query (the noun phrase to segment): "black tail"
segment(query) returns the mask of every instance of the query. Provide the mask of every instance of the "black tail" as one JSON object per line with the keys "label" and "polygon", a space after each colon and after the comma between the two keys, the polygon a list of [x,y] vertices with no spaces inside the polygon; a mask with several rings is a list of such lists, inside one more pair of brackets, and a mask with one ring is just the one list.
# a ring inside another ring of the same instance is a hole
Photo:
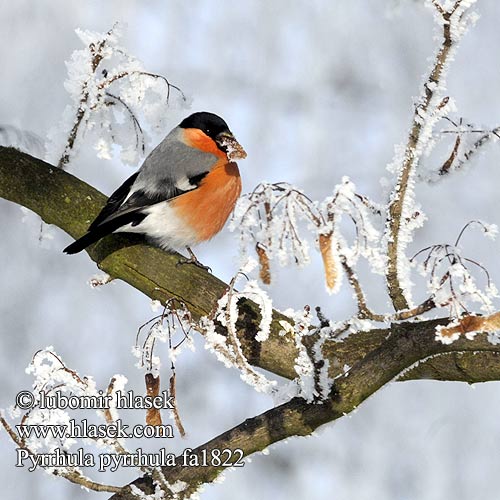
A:
{"label": "black tail", "polygon": [[94,243],[104,236],[104,235],[108,233],[103,234],[99,231],[93,231],[87,233],[83,236],[65,248],[63,252],[67,254],[74,254],[79,252],[83,250],[93,243]]}
{"label": "black tail", "polygon": [[107,235],[129,222],[132,214],[125,214],[124,216],[118,217],[116,219],[102,223],[96,227],[90,227],[87,233],[64,249],[63,252],[70,254],[78,253]]}
{"label": "black tail", "polygon": [[121,227],[130,223],[134,226],[140,223],[147,215],[137,212],[128,212],[100,224],[95,227],[92,224],[89,229],[91,230],[64,249],[63,252],[70,254],[78,253],[107,235],[112,233]]}

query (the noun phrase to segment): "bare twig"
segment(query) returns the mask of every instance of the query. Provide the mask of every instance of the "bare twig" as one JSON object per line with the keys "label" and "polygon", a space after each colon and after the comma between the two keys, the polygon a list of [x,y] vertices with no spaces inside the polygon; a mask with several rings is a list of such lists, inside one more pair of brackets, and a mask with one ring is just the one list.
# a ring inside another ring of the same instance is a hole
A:
{"label": "bare twig", "polygon": [[457,159],[456,165],[453,166],[453,170],[457,170],[463,167],[466,162],[467,162],[483,148],[487,144],[488,144],[493,137],[499,138],[500,131],[500,127],[496,127],[490,131],[486,131],[481,137],[477,139],[471,147],[464,153],[463,152],[462,158]]}
{"label": "bare twig", "polygon": [[367,306],[366,299],[358,278],[356,274],[352,268],[347,264],[345,257],[341,256],[342,266],[347,276],[348,282],[352,286],[357,301],[358,307],[358,316],[363,319],[369,319],[375,321],[384,322],[386,318],[384,315],[376,314],[371,311]]}
{"label": "bare twig", "polygon": [[373,312],[367,305],[363,290],[356,274],[350,266],[346,262],[344,258],[342,264],[345,272],[348,278],[348,280],[354,291],[358,305],[358,317],[362,319],[366,319],[378,322],[388,322],[406,320],[426,313],[435,308],[436,306],[432,298],[428,298],[424,302],[413,308],[399,311],[391,315],[378,314]]}
{"label": "bare twig", "polygon": [[172,374],[170,378],[169,385],[169,395],[173,397],[173,410],[172,410],[176,426],[181,436],[185,437],[186,434],[178,409],[176,394],[176,375],[175,370],[172,370]]}
{"label": "bare twig", "polygon": [[449,157],[444,163],[440,169],[439,171],[439,175],[444,175],[448,173],[454,162],[457,156],[460,144],[461,144],[461,139],[460,135],[457,135],[454,146],[451,153]]}

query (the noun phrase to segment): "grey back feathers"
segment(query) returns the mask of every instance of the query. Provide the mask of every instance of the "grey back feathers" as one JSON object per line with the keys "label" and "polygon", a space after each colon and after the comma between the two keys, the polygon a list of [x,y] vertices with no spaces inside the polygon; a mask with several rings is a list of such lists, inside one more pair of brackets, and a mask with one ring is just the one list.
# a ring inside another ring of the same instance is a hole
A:
{"label": "grey back feathers", "polygon": [[[217,160],[216,156],[188,146],[182,142],[183,130],[179,127],[175,127],[167,136],[150,154],[146,159],[140,169],[137,179],[132,187],[132,191],[141,190],[149,194],[161,192],[167,199],[177,195],[176,190],[187,191],[186,187],[189,187],[187,183],[190,178],[194,178],[203,173],[208,172]],[[196,188],[195,184],[190,189]]]}
{"label": "grey back feathers", "polygon": [[[105,223],[121,219],[126,219],[127,223],[138,224],[145,217],[140,215],[141,209],[170,199],[180,195],[190,190],[195,189],[217,160],[216,156],[188,146],[182,140],[183,130],[177,126],[167,136],[148,156],[139,170],[123,183],[110,197],[107,204],[89,228],[90,231]],[[132,220],[130,214],[135,214]]]}

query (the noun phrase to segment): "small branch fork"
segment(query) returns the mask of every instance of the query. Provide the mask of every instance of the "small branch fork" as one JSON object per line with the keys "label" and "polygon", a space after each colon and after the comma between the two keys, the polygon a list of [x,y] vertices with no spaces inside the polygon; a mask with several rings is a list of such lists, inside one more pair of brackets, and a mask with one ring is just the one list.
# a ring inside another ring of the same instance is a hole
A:
{"label": "small branch fork", "polygon": [[[443,130],[439,134],[456,134],[455,142],[449,157],[442,165],[438,172],[439,176],[444,176],[453,171],[458,170],[494,138],[500,139],[500,127],[495,127],[489,130],[485,130],[481,128],[477,128],[470,124],[463,125],[463,119],[461,118],[458,123],[455,122],[448,117],[444,117],[455,127],[455,130]],[[462,142],[462,137],[466,134],[481,134],[469,148],[459,154],[460,146]]]}
{"label": "small branch fork", "polygon": [[429,298],[419,305],[413,308],[399,311],[390,315],[379,314],[375,313],[368,307],[364,293],[356,274],[352,268],[343,259],[342,266],[347,276],[348,280],[354,291],[358,307],[358,318],[371,320],[384,323],[388,322],[406,320],[423,314],[435,308],[436,304],[432,298]]}
{"label": "small branch fork", "polygon": [[[464,301],[466,296],[473,296],[487,310],[491,310],[492,306],[487,301],[496,296],[496,289],[493,284],[488,270],[485,266],[470,258],[463,256],[459,244],[466,230],[473,225],[481,227],[486,234],[492,230],[481,221],[474,220],[467,223],[461,230],[454,244],[437,244],[421,249],[410,260],[413,264],[418,258],[424,256],[422,267],[428,277],[428,287],[433,289],[432,294],[440,296],[438,306],[443,307],[447,306],[450,310],[450,317],[459,318],[464,314],[471,314]],[[473,275],[473,270],[479,271],[485,278],[484,292],[477,286],[472,286],[475,282]],[[445,269],[441,270],[443,265]]]}
{"label": "small branch fork", "polygon": [[[166,301],[162,313],[154,317],[139,327],[136,336],[135,350],[140,360],[140,367],[145,369],[145,380],[148,395],[158,396],[160,388],[160,365],[155,363],[154,349],[158,339],[159,331],[166,330],[167,339],[168,345],[170,356],[189,338],[192,331],[192,318],[184,303],[173,298]],[[176,370],[174,361],[171,356],[170,363],[171,374],[169,382],[169,394],[173,399],[173,406],[172,413],[177,429],[183,438],[186,433],[180,416],[176,394]],[[153,425],[158,425],[162,424],[160,410],[152,409],[147,411],[146,423]],[[143,342],[139,342],[143,329],[148,329]],[[180,340],[175,334],[180,330]]]}
{"label": "small branch fork", "polygon": [[[386,232],[387,240],[388,265],[386,278],[389,294],[396,312],[408,308],[408,302],[401,284],[399,270],[401,254],[404,248],[404,243],[400,241],[401,230],[404,223],[403,216],[410,180],[419,160],[417,149],[419,145],[427,116],[431,109],[431,105],[436,93],[436,89],[442,81],[452,49],[457,40],[453,39],[452,22],[460,22],[465,12],[459,13],[459,21],[452,21],[452,17],[461,11],[462,0],[457,0],[449,12],[436,0],[432,0],[432,4],[442,19],[442,42],[433,66],[425,84],[420,102],[416,107],[410,132],[396,186],[392,194],[389,209]],[[447,103],[449,98],[445,97],[441,102],[435,105],[435,110],[439,112]]]}

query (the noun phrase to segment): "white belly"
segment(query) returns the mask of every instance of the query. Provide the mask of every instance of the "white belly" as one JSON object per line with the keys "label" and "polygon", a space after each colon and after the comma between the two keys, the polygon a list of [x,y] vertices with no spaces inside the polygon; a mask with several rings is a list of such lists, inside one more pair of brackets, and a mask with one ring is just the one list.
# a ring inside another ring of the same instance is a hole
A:
{"label": "white belly", "polygon": [[151,206],[142,211],[148,214],[143,221],[134,226],[128,224],[116,230],[115,232],[124,232],[145,234],[149,238],[164,249],[177,248],[196,244],[198,240],[193,230],[186,225],[184,221],[175,214],[169,202],[165,201]]}

